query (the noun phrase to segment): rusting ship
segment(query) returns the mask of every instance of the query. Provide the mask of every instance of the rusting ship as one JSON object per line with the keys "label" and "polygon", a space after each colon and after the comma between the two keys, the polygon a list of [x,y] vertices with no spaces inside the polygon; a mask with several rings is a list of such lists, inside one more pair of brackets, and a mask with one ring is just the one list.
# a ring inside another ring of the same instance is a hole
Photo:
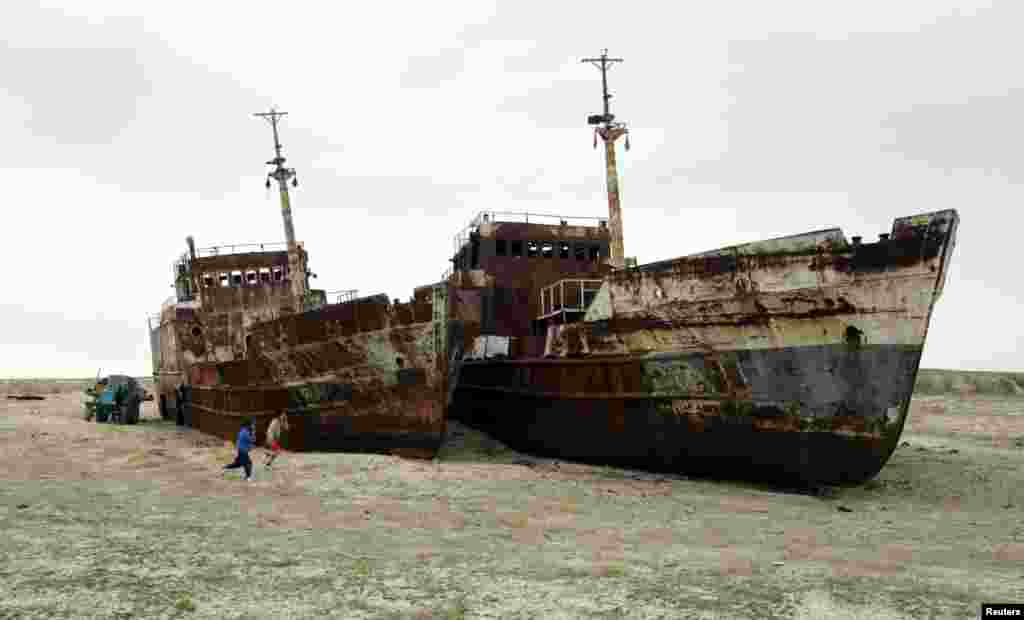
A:
{"label": "rusting ship", "polygon": [[[868,244],[832,229],[739,245],[644,265],[625,261],[614,144],[629,131],[609,113],[607,83],[604,79],[605,113],[588,119],[605,146],[609,215],[592,223],[534,216],[482,213],[457,237],[450,282],[450,350],[460,360],[449,415],[487,431],[518,449],[572,459],[727,477],[763,477],[807,483],[860,483],[876,475],[891,455],[903,429],[934,303],[943,289],[959,219],[953,210],[896,218],[891,230]],[[604,72],[610,60],[606,53],[594,61]]]}
{"label": "rusting ship", "polygon": [[357,297],[355,290],[333,294],[310,288],[308,253],[295,238],[288,184],[296,185],[295,170],[284,166],[277,124],[284,112],[263,113],[274,129],[275,156],[266,184],[278,183],[286,242],[197,248],[189,236],[188,251],[172,265],[176,294],[164,304],[158,316],[149,318],[160,413],[211,434],[232,440],[243,418],[253,418],[260,439],[271,419],[283,411],[290,412],[290,429],[281,442],[286,449],[368,451],[429,458],[437,452],[445,431],[447,291],[444,283],[417,288],[409,301],[390,300],[384,295]]}

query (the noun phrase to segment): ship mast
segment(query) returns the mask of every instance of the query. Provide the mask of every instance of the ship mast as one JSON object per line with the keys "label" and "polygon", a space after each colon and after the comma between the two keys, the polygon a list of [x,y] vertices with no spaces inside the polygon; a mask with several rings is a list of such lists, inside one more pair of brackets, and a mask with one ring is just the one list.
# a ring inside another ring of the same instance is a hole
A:
{"label": "ship mast", "polygon": [[609,213],[610,254],[608,263],[615,268],[623,268],[624,262],[623,232],[615,149],[615,141],[625,135],[625,148],[629,149],[628,131],[624,122],[614,122],[614,116],[610,111],[609,101],[612,97],[608,90],[607,73],[613,64],[623,62],[623,58],[609,58],[605,48],[599,58],[583,58],[581,62],[590,63],[599,68],[602,78],[603,114],[588,116],[588,124],[595,125],[595,149],[597,136],[603,140],[605,147],[606,171]]}
{"label": "ship mast", "polygon": [[267,175],[266,186],[269,190],[271,185],[270,180],[275,179],[278,183],[287,246],[289,250],[295,248],[295,236],[291,212],[289,192],[287,182],[291,178],[293,187],[297,187],[297,178],[295,170],[284,166],[285,159],[281,154],[282,146],[279,141],[278,126],[279,118],[285,116],[288,112],[281,112],[272,107],[269,112],[261,113],[254,113],[254,116],[263,117],[271,124],[273,131],[275,154],[275,158],[265,163],[274,166],[274,170]]}

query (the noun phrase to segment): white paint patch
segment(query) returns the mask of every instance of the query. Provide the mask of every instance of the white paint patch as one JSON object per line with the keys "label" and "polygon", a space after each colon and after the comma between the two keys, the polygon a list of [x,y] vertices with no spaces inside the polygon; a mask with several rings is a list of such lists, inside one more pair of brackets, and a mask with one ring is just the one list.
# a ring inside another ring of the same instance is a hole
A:
{"label": "white paint patch", "polygon": [[888,424],[894,424],[898,422],[900,417],[901,408],[897,407],[889,407],[886,412],[886,420]]}
{"label": "white paint patch", "polygon": [[506,336],[483,335],[475,338],[471,355],[469,357],[472,359],[484,359],[498,355],[509,356],[509,348],[510,338]]}

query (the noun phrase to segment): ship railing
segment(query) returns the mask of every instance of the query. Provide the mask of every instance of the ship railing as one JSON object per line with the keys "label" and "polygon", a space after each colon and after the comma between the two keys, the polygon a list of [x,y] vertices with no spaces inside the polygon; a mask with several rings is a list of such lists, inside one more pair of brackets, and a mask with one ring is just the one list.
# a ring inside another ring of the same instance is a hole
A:
{"label": "ship railing", "polygon": [[209,257],[242,253],[259,252],[282,251],[287,250],[287,242],[268,242],[264,243],[256,243],[234,244],[216,245],[196,250],[196,257]]}
{"label": "ship railing", "polygon": [[580,226],[603,227],[607,225],[607,217],[592,217],[570,216],[523,212],[495,211],[481,211],[454,237],[455,253],[457,253],[469,239],[469,234],[485,222],[532,223],[550,225],[563,225]]}
{"label": "ship railing", "polygon": [[339,304],[365,301],[385,297],[390,305],[392,299],[381,292],[373,294],[369,294],[359,295],[359,289],[352,289],[343,291],[334,291],[326,293],[327,297],[335,296],[335,304]]}
{"label": "ship railing", "polygon": [[585,312],[595,297],[603,282],[599,279],[563,279],[541,289],[540,294],[541,315],[537,319],[543,319],[558,315],[563,315],[568,312]]}
{"label": "ship railing", "polygon": [[334,298],[337,300],[333,303],[339,304],[352,301],[357,298],[358,293],[358,289],[349,289],[347,290],[342,290],[326,292],[325,294],[327,298]]}

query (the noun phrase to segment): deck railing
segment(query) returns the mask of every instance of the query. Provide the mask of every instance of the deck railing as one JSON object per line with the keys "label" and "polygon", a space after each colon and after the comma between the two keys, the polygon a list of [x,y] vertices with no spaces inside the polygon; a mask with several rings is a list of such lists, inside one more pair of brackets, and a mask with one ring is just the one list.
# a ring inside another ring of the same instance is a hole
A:
{"label": "deck railing", "polygon": [[331,298],[333,297],[337,300],[333,303],[339,304],[351,301],[357,298],[358,293],[358,289],[349,289],[345,290],[331,291],[326,293],[327,298]]}
{"label": "deck railing", "polygon": [[[255,252],[266,252],[287,250],[287,244],[283,242],[267,242],[265,243],[230,244],[212,246],[196,249],[196,258],[210,257]],[[191,271],[191,256],[188,252],[184,252],[171,264],[172,282],[176,282],[180,276]]]}
{"label": "deck railing", "polygon": [[454,251],[456,255],[469,239],[469,233],[484,223],[489,222],[532,223],[551,225],[591,226],[606,226],[607,217],[587,217],[521,212],[493,211],[480,211],[459,233],[454,236]]}
{"label": "deck railing", "polygon": [[264,243],[228,244],[211,246],[196,250],[196,257],[205,257],[227,255],[239,253],[258,252],[283,251],[287,250],[287,242],[267,242]]}
{"label": "deck railing", "polygon": [[568,312],[585,312],[596,295],[603,281],[594,279],[563,279],[541,289],[540,294],[541,313],[538,319],[542,319]]}

